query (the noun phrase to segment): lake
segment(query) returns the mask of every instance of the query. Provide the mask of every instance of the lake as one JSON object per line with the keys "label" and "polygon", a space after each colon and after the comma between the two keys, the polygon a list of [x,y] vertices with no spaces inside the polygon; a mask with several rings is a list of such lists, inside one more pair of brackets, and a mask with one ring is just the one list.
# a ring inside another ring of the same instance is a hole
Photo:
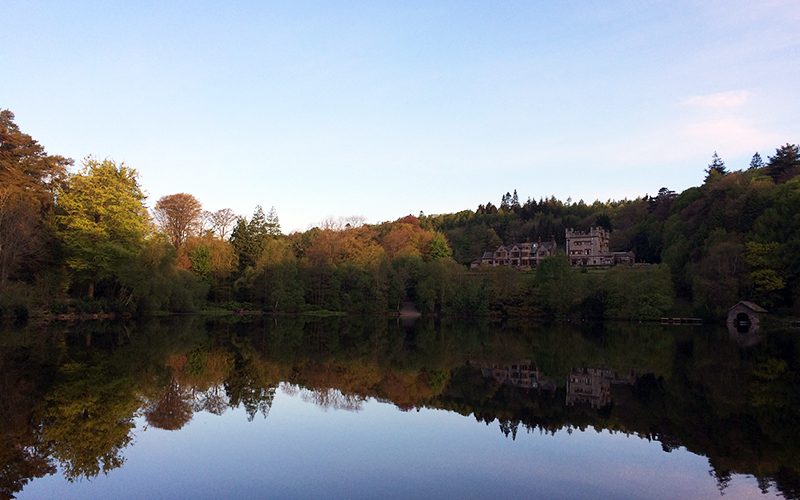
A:
{"label": "lake", "polygon": [[208,318],[188,316],[148,320],[140,323],[31,326],[5,329],[0,337],[0,498],[330,498],[526,498],[747,498],[800,497],[800,408],[798,331],[771,331],[749,338],[712,327],[672,327],[632,323],[569,325],[454,323],[423,320],[407,325],[381,318]]}

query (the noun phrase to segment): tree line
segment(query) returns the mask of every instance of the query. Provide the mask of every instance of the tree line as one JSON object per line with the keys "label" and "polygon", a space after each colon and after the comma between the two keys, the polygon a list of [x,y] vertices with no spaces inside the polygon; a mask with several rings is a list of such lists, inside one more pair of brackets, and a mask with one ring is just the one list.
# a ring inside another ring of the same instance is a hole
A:
{"label": "tree line", "polygon": [[[382,313],[398,311],[404,302],[412,302],[424,314],[654,319],[675,309],[715,318],[740,298],[750,298],[769,308],[797,311],[800,306],[800,179],[800,156],[797,145],[783,145],[765,163],[757,153],[748,168],[730,172],[715,152],[703,184],[678,194],[664,187],[655,195],[628,200],[587,203],[546,199],[521,201],[516,191],[504,194],[498,207],[490,203],[452,214],[408,216],[389,222],[368,225],[359,217],[330,219],[307,231],[283,234],[277,212],[257,206],[249,218],[226,208],[208,212],[192,194],[178,193],[162,197],[149,210],[135,170],[123,163],[87,157],[76,171],[69,173],[73,160],[47,153],[36,140],[19,130],[10,111],[0,111],[0,315],[23,319],[30,313],[78,313],[108,311],[135,316],[160,311],[184,312],[207,307],[274,312],[331,311]],[[562,249],[566,227],[584,229],[597,224],[612,230],[612,250],[634,250],[638,261],[651,265],[615,268],[604,272],[583,272],[570,266],[564,255],[551,258],[532,272],[503,269],[476,272],[467,270],[469,262],[501,244],[555,237]]]}
{"label": "tree line", "polygon": [[[564,248],[566,228],[586,229],[598,225],[611,231],[611,251],[633,251],[638,262],[665,266],[670,275],[675,299],[681,312],[716,318],[740,299],[750,299],[767,308],[794,314],[800,314],[800,188],[800,150],[797,144],[784,144],[765,162],[757,152],[749,164],[737,170],[730,170],[715,151],[702,185],[678,193],[663,186],[656,194],[621,201],[563,202],[553,197],[520,202],[516,191],[504,194],[499,207],[489,202],[472,210],[422,217],[421,225],[444,233],[452,247],[455,260],[466,265],[487,249],[510,243],[555,237],[559,247]],[[574,299],[582,302],[580,293]]]}

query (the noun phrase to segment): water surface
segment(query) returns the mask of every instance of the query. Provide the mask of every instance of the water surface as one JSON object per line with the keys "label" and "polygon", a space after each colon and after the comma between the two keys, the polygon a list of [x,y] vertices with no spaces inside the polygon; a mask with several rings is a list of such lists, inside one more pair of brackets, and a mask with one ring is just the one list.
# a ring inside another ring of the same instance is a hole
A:
{"label": "water surface", "polygon": [[422,321],[407,327],[376,319],[209,321],[199,318],[175,318],[134,325],[91,325],[8,331],[0,335],[0,408],[3,425],[0,437],[0,494],[22,498],[417,497],[680,498],[798,497],[798,407],[796,339],[791,332],[768,332],[759,339],[739,339],[722,330],[615,324],[582,326],[438,324]]}

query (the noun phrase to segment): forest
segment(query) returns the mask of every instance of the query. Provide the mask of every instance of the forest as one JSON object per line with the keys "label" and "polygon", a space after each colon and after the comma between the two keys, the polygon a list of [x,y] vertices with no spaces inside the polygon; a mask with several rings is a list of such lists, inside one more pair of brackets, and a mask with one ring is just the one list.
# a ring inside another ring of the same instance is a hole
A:
{"label": "forest", "polygon": [[[552,197],[520,201],[516,190],[502,195],[501,201],[450,214],[405,216],[391,222],[365,224],[361,216],[328,220],[307,231],[283,234],[276,210],[256,206],[251,216],[241,215],[228,208],[209,210],[191,194],[178,192],[148,203],[135,168],[114,160],[88,157],[76,167],[73,160],[52,154],[15,124],[13,112],[0,110],[0,317],[23,322],[30,316],[46,317],[105,313],[124,316],[193,311],[333,314],[338,313],[396,314],[403,303],[413,303],[423,315],[650,320],[669,314],[694,315],[711,321],[720,318],[737,300],[748,299],[782,315],[800,314],[800,148],[795,144],[780,145],[765,162],[757,152],[748,165],[734,171],[714,152],[702,185],[677,193],[663,186],[655,194],[617,201],[561,201]],[[611,231],[611,250],[635,251],[637,264],[602,270],[574,269],[563,253],[565,228],[585,229],[599,225]],[[505,268],[469,270],[469,263],[497,245],[554,238],[562,252],[528,271]]]}

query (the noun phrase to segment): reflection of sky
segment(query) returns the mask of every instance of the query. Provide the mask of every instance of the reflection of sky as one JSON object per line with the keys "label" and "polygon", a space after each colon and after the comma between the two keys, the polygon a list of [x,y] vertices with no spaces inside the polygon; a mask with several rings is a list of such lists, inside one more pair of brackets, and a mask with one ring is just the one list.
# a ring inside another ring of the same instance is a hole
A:
{"label": "reflection of sky", "polygon": [[[719,498],[715,480],[710,475],[707,459],[681,449],[666,454],[659,443],[593,429],[556,432],[554,436],[519,429],[516,440],[504,437],[496,421],[488,426],[473,419],[442,410],[399,411],[394,405],[367,400],[359,412],[325,410],[307,401],[302,392],[290,395],[279,389],[268,417],[249,422],[242,408],[218,416],[200,412],[179,432],[144,427],[145,419],[138,419],[134,444],[125,451],[126,465],[104,476],[71,484],[56,475],[33,482],[21,493],[20,498],[192,498],[378,497],[521,498]],[[735,475],[725,492],[725,498],[762,497],[753,479]]]}

